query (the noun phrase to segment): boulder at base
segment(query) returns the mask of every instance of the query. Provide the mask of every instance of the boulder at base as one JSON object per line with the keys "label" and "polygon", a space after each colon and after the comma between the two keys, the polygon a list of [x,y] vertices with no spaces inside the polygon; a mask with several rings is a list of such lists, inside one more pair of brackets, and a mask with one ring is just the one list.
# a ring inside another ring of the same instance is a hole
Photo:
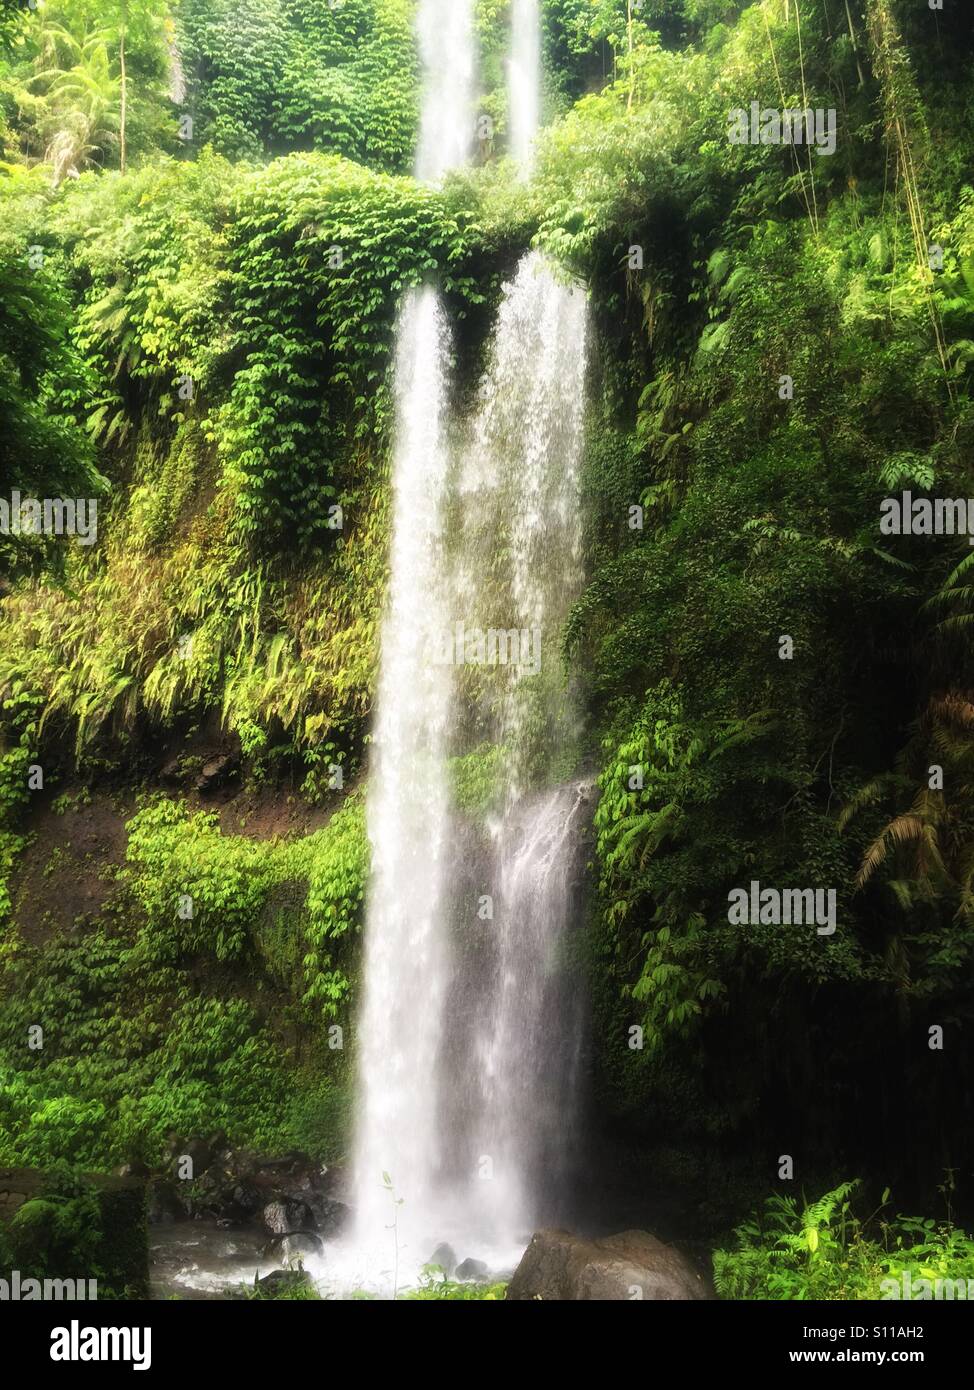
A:
{"label": "boulder at base", "polygon": [[685,1256],[645,1231],[628,1231],[599,1239],[586,1239],[558,1229],[535,1232],[511,1280],[505,1297],[509,1300],[575,1301],[580,1300],[701,1300],[711,1297],[705,1281]]}

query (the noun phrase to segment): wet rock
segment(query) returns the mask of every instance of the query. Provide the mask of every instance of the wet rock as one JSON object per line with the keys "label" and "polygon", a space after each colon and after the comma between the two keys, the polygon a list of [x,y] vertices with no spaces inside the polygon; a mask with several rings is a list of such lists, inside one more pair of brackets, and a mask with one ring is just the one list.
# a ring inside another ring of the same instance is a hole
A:
{"label": "wet rock", "polygon": [[269,1234],[282,1236],[288,1234],[315,1230],[315,1220],[313,1212],[305,1201],[294,1198],[282,1197],[265,1205],[261,1214],[263,1225]]}
{"label": "wet rock", "polygon": [[146,1217],[149,1224],[165,1224],[185,1220],[188,1214],[187,1205],[181,1200],[177,1189],[172,1183],[162,1179],[153,1179],[147,1186],[147,1198]]}
{"label": "wet rock", "polygon": [[315,1180],[316,1189],[324,1195],[343,1202],[350,1189],[348,1177],[345,1169],[339,1166],[320,1165],[316,1167]]}
{"label": "wet rock", "polygon": [[435,1249],[428,1263],[437,1266],[442,1269],[447,1280],[452,1278],[457,1265],[457,1257],[452,1247],[446,1243],[441,1243]]}
{"label": "wet rock", "polygon": [[485,1282],[489,1275],[489,1269],[486,1263],[477,1259],[467,1258],[456,1268],[454,1277],[458,1281],[463,1282],[468,1281]]}
{"label": "wet rock", "polygon": [[256,1215],[260,1209],[264,1200],[263,1195],[255,1185],[245,1181],[236,1183],[232,1190],[232,1202],[239,1211],[248,1217]]}
{"label": "wet rock", "polygon": [[[173,1175],[182,1180],[199,1177],[211,1167],[216,1157],[216,1152],[210,1141],[200,1138],[182,1139],[174,1136],[170,1141],[168,1166]],[[187,1158],[191,1163],[191,1172],[187,1174]]]}
{"label": "wet rock", "polygon": [[209,1216],[224,1224],[241,1224],[253,1218],[265,1200],[264,1196],[246,1184],[240,1182],[232,1171],[222,1165],[214,1164],[195,1183],[185,1184],[194,1217]]}
{"label": "wet rock", "polygon": [[304,1154],[299,1151],[289,1151],[283,1155],[275,1159],[263,1158],[259,1159],[259,1166],[261,1170],[280,1175],[286,1174],[293,1175],[311,1166],[311,1160]]}
{"label": "wet rock", "polygon": [[334,1239],[348,1226],[352,1215],[352,1209],[345,1203],[324,1197],[313,1197],[310,1202],[314,1214],[316,1228],[320,1235],[327,1239]]}
{"label": "wet rock", "polygon": [[312,1194],[326,1192],[325,1170],[306,1155],[298,1152],[293,1152],[276,1159],[259,1158],[254,1162],[253,1179],[264,1188],[272,1188],[277,1193],[294,1193],[309,1202]]}
{"label": "wet rock", "polygon": [[181,1216],[212,1218],[224,1226],[257,1221],[273,1236],[318,1230],[330,1237],[338,1234],[349,1218],[350,1209],[334,1195],[339,1171],[332,1171],[296,1150],[272,1159],[250,1150],[229,1148],[224,1133],[188,1139],[171,1131],[164,1174],[182,1208],[177,1216],[172,1203],[160,1196],[157,1203],[158,1220],[177,1219]]}
{"label": "wet rock", "polygon": [[685,1256],[645,1231],[628,1231],[593,1241],[563,1231],[548,1230],[535,1233],[508,1286],[507,1300],[577,1301],[581,1300],[628,1301],[638,1299],[657,1301],[699,1300],[711,1297],[705,1281]]}
{"label": "wet rock", "polygon": [[179,785],[185,779],[185,771],[181,754],[170,759],[159,769],[158,776],[161,781],[171,786]]}
{"label": "wet rock", "polygon": [[288,1219],[286,1203],[282,1200],[267,1204],[262,1210],[261,1217],[265,1229],[270,1233],[276,1235],[286,1235],[291,1229]]}
{"label": "wet rock", "polygon": [[216,754],[205,759],[198,776],[193,784],[196,791],[203,793],[209,792],[214,790],[236,773],[239,761],[235,754]]}
{"label": "wet rock", "polygon": [[304,1290],[311,1290],[314,1286],[310,1276],[303,1270],[298,1269],[290,1270],[278,1269],[256,1281],[256,1286],[266,1297],[277,1297]]}

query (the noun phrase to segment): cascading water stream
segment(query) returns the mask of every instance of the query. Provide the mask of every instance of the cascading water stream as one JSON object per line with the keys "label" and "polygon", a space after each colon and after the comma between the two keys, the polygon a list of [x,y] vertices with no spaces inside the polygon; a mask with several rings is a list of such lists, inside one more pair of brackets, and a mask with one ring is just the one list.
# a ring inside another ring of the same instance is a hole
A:
{"label": "cascading water stream", "polygon": [[[503,750],[501,810],[492,827],[489,876],[497,899],[488,977],[490,1005],[478,1013],[473,1053],[479,1096],[476,1130],[480,1164],[489,1164],[490,1181],[480,1182],[472,1207],[478,1228],[495,1244],[524,1242],[537,1222],[557,1212],[563,1155],[572,1148],[583,1012],[562,958],[577,900],[578,857],[591,789],[584,782],[553,785],[559,754],[568,755],[578,736],[578,715],[560,680],[559,634],[581,584],[580,470],[583,448],[588,305],[583,290],[560,282],[541,256],[530,253],[505,291],[463,477],[466,552],[457,591],[472,603],[496,553],[507,555],[503,586],[511,628],[530,634],[539,665],[508,667],[501,698],[494,703],[492,737]],[[509,78],[509,148],[523,179],[533,171],[540,106],[540,20],[538,0],[514,0]],[[506,518],[493,534],[477,518]],[[531,783],[552,789],[531,794]]]}
{"label": "cascading water stream", "polygon": [[[356,1216],[355,1241],[360,1250],[388,1248],[387,1229],[395,1218],[402,1255],[416,1266],[425,1257],[417,1245],[436,1224],[438,1136],[435,1078],[442,1031],[442,1004],[450,967],[443,890],[449,819],[446,785],[446,749],[451,697],[450,671],[429,661],[435,640],[445,621],[443,555],[448,456],[447,436],[449,332],[437,293],[429,286],[407,294],[397,325],[395,364],[396,436],[392,472],[393,516],[389,592],[382,628],[374,746],[366,813],[373,862],[366,914],[363,1002],[358,1025],[358,1106],[352,1192]],[[472,0],[421,0],[417,26],[424,72],[424,98],[416,170],[419,179],[435,180],[467,158],[471,143],[474,60]]]}
{"label": "cascading water stream", "polygon": [[[395,373],[396,421],[389,593],[384,620],[367,817],[374,862],[367,900],[363,1000],[357,1032],[359,1084],[352,1200],[357,1212],[348,1268],[381,1286],[394,1268],[414,1274],[441,1239],[464,1244],[465,1255],[513,1259],[557,1194],[559,1157],[569,1146],[581,1033],[580,1008],[562,959],[577,898],[578,863],[590,787],[565,778],[579,730],[575,706],[562,678],[557,639],[581,583],[579,500],[586,362],[587,305],[583,290],[558,281],[541,256],[531,253],[506,288],[466,446],[451,468],[448,393],[449,332],[436,291],[426,288],[408,294],[398,323]],[[467,159],[473,122],[473,0],[421,0],[418,27],[426,81],[416,173],[431,180]],[[509,141],[522,178],[531,173],[541,80],[538,0],[515,0],[513,9]],[[449,759],[475,756],[484,744],[496,750],[493,807],[485,827],[452,805]],[[506,660],[473,667],[457,652],[449,664],[433,656],[459,624],[526,639]],[[480,900],[494,905],[485,922],[470,908]]]}
{"label": "cascading water stream", "polygon": [[438,568],[443,542],[443,498],[447,475],[445,437],[447,328],[434,290],[426,288],[408,298],[400,320],[396,367],[398,435],[393,478],[394,519],[389,602],[383,626],[375,737],[367,810],[372,859],[365,946],[363,1007],[359,1025],[360,1105],[354,1180],[357,1219],[363,1240],[376,1237],[390,1218],[392,1198],[382,1182],[388,1172],[408,1208],[403,1227],[421,1224],[435,1196],[437,1122],[434,1091],[427,1079],[435,1074],[448,955],[443,929],[442,881],[448,822],[445,757],[451,694],[448,670],[427,661],[431,641],[445,618],[436,600],[442,591]]}
{"label": "cascading water stream", "polygon": [[472,150],[474,130],[473,107],[475,68],[474,14],[472,0],[421,0],[417,18],[420,53],[424,76],[424,89],[415,175],[422,181],[436,182],[446,173],[467,163]]}
{"label": "cascading water stream", "polygon": [[517,163],[522,178],[529,177],[533,167],[534,146],[540,123],[540,19],[539,0],[513,0],[511,24],[512,38],[508,72],[509,108],[509,153]]}
{"label": "cascading water stream", "polygon": [[[455,1067],[454,1088],[468,1097],[458,1114],[471,1133],[460,1148],[478,1179],[460,1186],[466,1232],[494,1249],[518,1249],[537,1222],[558,1212],[563,1156],[572,1146],[583,1014],[563,958],[577,899],[578,859],[591,788],[584,783],[557,783],[579,737],[579,720],[571,695],[563,687],[557,639],[581,584],[580,469],[583,451],[588,304],[583,290],[560,282],[540,254],[530,253],[505,290],[459,480],[459,554],[453,586],[456,620],[475,633],[497,628],[521,635],[521,660],[487,674],[465,675],[467,715],[466,751],[482,740],[501,750],[498,805],[473,891],[487,892],[493,911],[490,930],[478,944],[475,983],[460,990],[462,1026],[473,1033],[466,1062]],[[515,0],[512,15],[508,144],[524,178],[532,169],[540,103],[540,24],[537,0]]]}
{"label": "cascading water stream", "polygon": [[522,634],[521,661],[479,676],[477,733],[500,749],[497,808],[491,823],[480,876],[493,901],[491,929],[483,944],[467,1087],[478,1097],[471,1116],[477,1172],[487,1172],[468,1192],[468,1222],[493,1247],[514,1248],[555,1204],[559,1154],[569,1147],[581,1022],[577,991],[572,992],[561,958],[573,914],[572,890],[589,793],[585,784],[556,782],[578,739],[578,719],[570,693],[563,688],[558,638],[581,583],[580,470],[583,449],[587,308],[584,292],[555,280],[541,255],[527,255],[505,291],[460,478],[461,555],[454,591],[467,629],[498,627]]}

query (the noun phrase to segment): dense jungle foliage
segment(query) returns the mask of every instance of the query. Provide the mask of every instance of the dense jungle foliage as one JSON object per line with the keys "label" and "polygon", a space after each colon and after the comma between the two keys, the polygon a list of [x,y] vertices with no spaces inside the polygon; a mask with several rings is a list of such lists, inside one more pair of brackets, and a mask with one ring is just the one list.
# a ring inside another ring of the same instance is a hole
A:
{"label": "dense jungle foliage", "polygon": [[[883,535],[884,497],[974,495],[974,24],[959,3],[934,11],[912,0],[545,0],[545,132],[529,184],[506,174],[505,0],[478,0],[485,130],[473,168],[431,189],[409,175],[419,117],[413,0],[52,0],[4,6],[0,20],[0,496],[97,498],[97,542],[0,534],[0,1164],[110,1166],[163,1157],[169,1137],[223,1131],[232,1143],[341,1161],[347,1145],[362,898],[369,864],[362,797],[386,562],[391,342],[404,288],[435,278],[457,328],[461,390],[474,385],[501,284],[532,245],[588,286],[598,347],[591,374],[585,492],[587,586],[562,637],[565,671],[582,676],[588,717],[587,763],[599,780],[583,977],[592,1002],[590,1123],[600,1187],[677,1201],[697,1235],[722,1237],[717,1283],[725,1297],[868,1297],[909,1252],[941,1273],[972,1274],[971,1247],[953,1223],[973,1219],[974,698],[969,648],[973,559],[966,536]],[[728,891],[751,882],[837,890],[837,931],[728,922]],[[834,109],[836,150],[730,143],[727,112],[750,105]],[[852,1224],[846,1189],[809,1199],[862,1173],[866,1206],[933,1212],[912,1224]],[[483,767],[456,769],[473,813]],[[769,1219],[747,1217],[774,1190]]]}

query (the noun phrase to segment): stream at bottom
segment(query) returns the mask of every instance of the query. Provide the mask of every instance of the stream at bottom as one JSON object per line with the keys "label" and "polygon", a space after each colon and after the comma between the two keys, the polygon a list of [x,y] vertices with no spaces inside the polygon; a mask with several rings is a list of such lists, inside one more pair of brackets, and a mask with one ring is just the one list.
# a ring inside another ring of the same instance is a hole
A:
{"label": "stream at bottom", "polygon": [[327,1242],[320,1253],[295,1253],[278,1248],[269,1251],[266,1233],[250,1227],[227,1228],[209,1220],[186,1220],[151,1226],[149,1234],[151,1296],[155,1299],[213,1300],[231,1297],[254,1288],[255,1282],[284,1269],[297,1269],[299,1260],[322,1298],[345,1299],[363,1295],[385,1300],[424,1283],[424,1264],[440,1264],[454,1278],[480,1284],[509,1280],[527,1244],[527,1235],[521,1243],[504,1248],[467,1250],[463,1243],[446,1241],[420,1256],[398,1247],[393,1230],[379,1248],[365,1248],[348,1240],[337,1239]]}

